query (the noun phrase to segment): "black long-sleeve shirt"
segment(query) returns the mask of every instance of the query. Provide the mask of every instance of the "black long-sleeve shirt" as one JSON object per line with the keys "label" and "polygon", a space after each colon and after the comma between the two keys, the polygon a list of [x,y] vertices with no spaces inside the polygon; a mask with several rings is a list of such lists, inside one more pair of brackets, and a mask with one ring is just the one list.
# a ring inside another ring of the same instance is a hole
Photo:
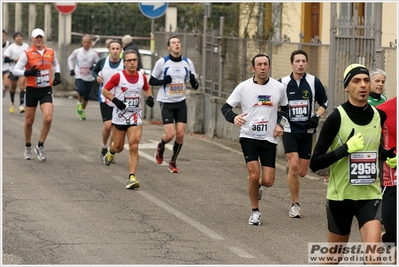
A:
{"label": "black long-sleeve shirt", "polygon": [[[339,112],[336,108],[332,113],[332,114],[328,116],[322,128],[311,159],[310,164],[310,169],[314,172],[324,168],[328,167],[340,159],[334,151],[327,152],[335,137],[338,134],[341,123],[341,117]],[[348,101],[341,105],[351,120],[356,124],[364,126],[370,123],[374,115],[374,112],[372,108],[369,104],[363,107],[358,107],[354,106]],[[383,125],[386,119],[386,114],[382,111],[377,109],[380,115],[381,119],[381,126]],[[348,145],[344,144],[345,150],[347,150],[347,146]],[[380,138],[378,135],[376,138]]]}

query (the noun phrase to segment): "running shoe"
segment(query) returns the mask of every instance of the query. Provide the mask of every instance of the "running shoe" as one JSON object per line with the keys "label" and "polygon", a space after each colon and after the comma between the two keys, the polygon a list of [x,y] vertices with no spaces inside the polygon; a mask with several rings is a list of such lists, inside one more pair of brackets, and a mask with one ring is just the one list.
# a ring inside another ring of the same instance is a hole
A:
{"label": "running shoe", "polygon": [[249,219],[248,223],[251,225],[259,225],[261,224],[260,220],[261,214],[259,211],[253,211],[250,218]]}
{"label": "running shoe", "polygon": [[258,200],[261,200],[262,198],[263,189],[261,185],[259,185],[259,189]]}
{"label": "running shoe", "polygon": [[78,102],[77,105],[77,114],[80,115],[81,115],[82,111],[82,103]]}
{"label": "running shoe", "polygon": [[19,112],[22,113],[26,112],[25,111],[25,108],[21,105],[19,108]]}
{"label": "running shoe", "polygon": [[101,148],[101,150],[100,159],[103,160],[104,156],[107,154],[108,150],[107,148]]}
{"label": "running shoe", "polygon": [[179,173],[179,169],[177,167],[175,162],[171,161],[169,163],[169,171],[172,173]]}
{"label": "running shoe", "polygon": [[158,164],[162,164],[163,161],[163,157],[164,149],[161,149],[161,143],[160,142],[157,146],[157,149],[155,153],[155,157],[156,161]]}
{"label": "running shoe", "polygon": [[301,209],[299,205],[300,204],[295,203],[295,204],[293,203],[291,208],[289,212],[289,217],[294,218],[301,218]]}
{"label": "running shoe", "polygon": [[85,111],[81,110],[80,119],[81,120],[86,120]]}
{"label": "running shoe", "polygon": [[37,155],[37,156],[40,161],[44,161],[46,160],[46,156],[45,155],[43,146],[36,146],[34,150]]}
{"label": "running shoe", "polygon": [[24,159],[28,160],[32,159],[31,147],[25,147],[24,155]]}
{"label": "running shoe", "polygon": [[115,154],[111,154],[109,150],[104,157],[103,160],[104,164],[108,166],[113,162]]}
{"label": "running shoe", "polygon": [[127,182],[126,188],[129,189],[139,188],[140,186],[139,182],[136,179],[135,175],[134,174],[130,174],[128,179]]}
{"label": "running shoe", "polygon": [[12,115],[15,111],[14,104],[12,103],[10,103],[9,111]]}

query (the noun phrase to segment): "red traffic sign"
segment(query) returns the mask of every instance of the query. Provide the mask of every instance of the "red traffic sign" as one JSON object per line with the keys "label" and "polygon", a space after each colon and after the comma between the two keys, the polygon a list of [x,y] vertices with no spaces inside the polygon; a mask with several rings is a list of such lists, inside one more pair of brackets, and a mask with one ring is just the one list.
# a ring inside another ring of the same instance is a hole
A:
{"label": "red traffic sign", "polygon": [[55,3],[55,7],[59,13],[60,12],[62,14],[71,14],[76,8],[77,4],[73,2],[58,2],[60,3]]}

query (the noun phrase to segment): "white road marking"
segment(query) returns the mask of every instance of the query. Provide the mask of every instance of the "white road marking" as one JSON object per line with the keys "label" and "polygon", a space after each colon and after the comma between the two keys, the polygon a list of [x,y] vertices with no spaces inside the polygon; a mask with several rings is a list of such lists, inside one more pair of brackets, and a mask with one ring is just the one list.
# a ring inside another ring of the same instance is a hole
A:
{"label": "white road marking", "polygon": [[178,218],[184,221],[198,230],[211,238],[217,240],[224,240],[224,238],[211,230],[203,225],[192,219],[181,212],[166,204],[162,201],[156,198],[148,193],[144,191],[138,191],[138,193],[153,203],[174,215]]}
{"label": "white road marking", "polygon": [[234,253],[239,256],[243,258],[254,258],[254,256],[248,253],[240,248],[236,246],[229,246],[228,249],[229,249]]}

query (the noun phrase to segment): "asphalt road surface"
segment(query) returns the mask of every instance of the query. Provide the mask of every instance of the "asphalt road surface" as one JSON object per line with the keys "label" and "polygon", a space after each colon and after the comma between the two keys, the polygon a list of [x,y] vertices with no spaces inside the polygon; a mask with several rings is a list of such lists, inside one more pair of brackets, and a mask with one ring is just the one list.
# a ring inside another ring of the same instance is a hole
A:
{"label": "asphalt road surface", "polygon": [[[300,200],[303,216],[299,219],[289,218],[290,198],[285,175],[285,159],[277,158],[275,185],[265,189],[259,207],[262,214],[260,226],[248,225],[251,210],[247,189],[247,173],[239,142],[187,134],[177,164],[181,173],[170,173],[165,162],[159,166],[154,159],[155,148],[163,133],[163,127],[145,120],[139,150],[140,160],[136,176],[142,187],[134,190],[124,189],[128,177],[127,158],[127,147],[115,157],[117,163],[106,166],[99,160],[102,123],[98,102],[90,101],[86,111],[87,121],[80,121],[76,112],[76,99],[64,98],[55,98],[53,123],[44,147],[47,157],[46,162],[40,162],[33,151],[33,160],[23,160],[24,145],[23,128],[24,114],[8,112],[9,100],[8,93],[3,101],[2,113],[2,240],[3,264],[46,265],[114,265],[121,264],[138,265],[145,264],[168,265],[256,265],[308,264],[308,242],[326,242],[326,216],[325,212],[326,178],[310,173],[301,179]],[[41,112],[38,107],[34,127],[31,145],[37,144],[41,123]],[[360,241],[355,219],[350,243]],[[170,142],[165,152],[165,161],[169,161],[172,154]]]}

